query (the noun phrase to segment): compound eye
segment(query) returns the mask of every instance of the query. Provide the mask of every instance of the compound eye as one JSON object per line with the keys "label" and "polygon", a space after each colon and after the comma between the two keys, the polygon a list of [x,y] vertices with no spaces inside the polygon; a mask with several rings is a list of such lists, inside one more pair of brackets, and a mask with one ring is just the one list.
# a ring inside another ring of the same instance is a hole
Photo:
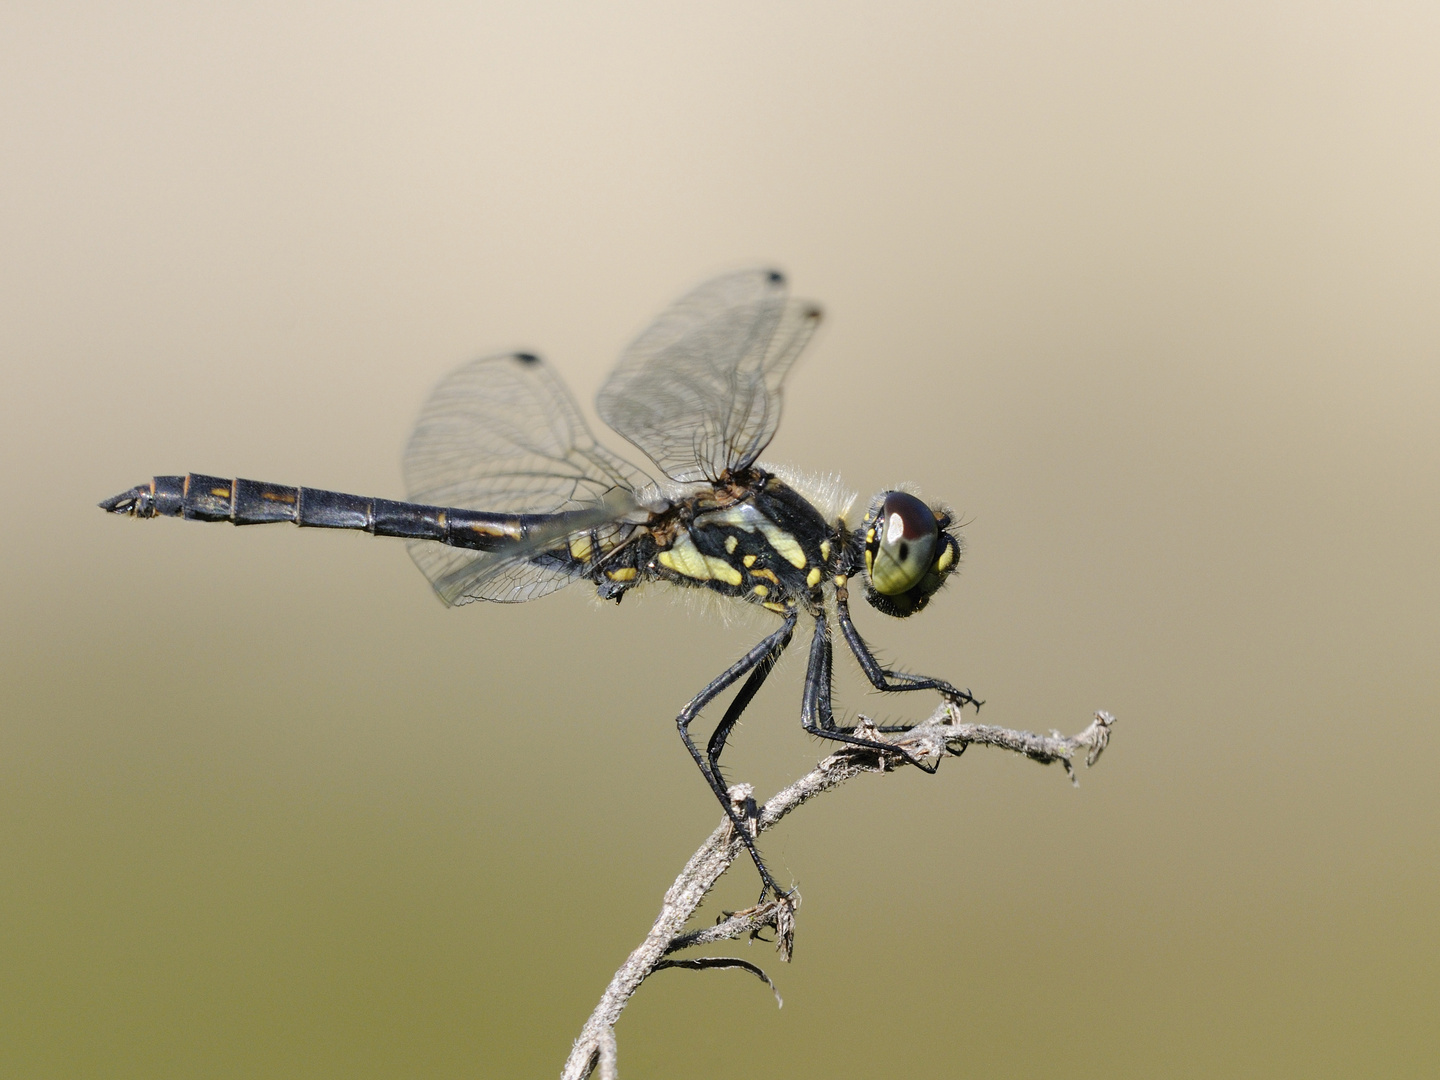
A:
{"label": "compound eye", "polygon": [[919,498],[897,490],[886,495],[867,541],[867,561],[871,585],[879,593],[892,596],[904,593],[916,586],[930,568],[935,558],[939,527],[933,512]]}

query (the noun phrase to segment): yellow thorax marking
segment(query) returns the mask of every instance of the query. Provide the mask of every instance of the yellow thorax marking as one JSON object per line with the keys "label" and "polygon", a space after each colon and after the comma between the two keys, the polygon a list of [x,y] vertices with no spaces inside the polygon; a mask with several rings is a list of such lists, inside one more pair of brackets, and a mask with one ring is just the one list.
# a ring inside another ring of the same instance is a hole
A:
{"label": "yellow thorax marking", "polygon": [[798,569],[803,569],[808,561],[803,549],[793,536],[768,520],[759,517],[757,524],[768,543],[780,554]]}
{"label": "yellow thorax marking", "polygon": [[822,580],[822,571],[817,567],[811,569],[806,579],[807,586],[814,588]]}
{"label": "yellow thorax marking", "polygon": [[633,568],[619,568],[607,572],[607,577],[614,581],[619,582],[631,581],[636,577],[637,571]]}
{"label": "yellow thorax marking", "polygon": [[739,585],[742,579],[741,572],[724,559],[703,554],[695,546],[687,534],[680,533],[671,548],[658,553],[657,560],[664,566],[679,574],[697,580],[718,580],[730,585]]}
{"label": "yellow thorax marking", "polygon": [[793,536],[759,513],[751,503],[742,503],[720,510],[713,511],[697,516],[695,524],[701,527],[713,524],[727,525],[752,532],[758,529],[772,548],[798,569],[804,569],[808,561],[803,549]]}

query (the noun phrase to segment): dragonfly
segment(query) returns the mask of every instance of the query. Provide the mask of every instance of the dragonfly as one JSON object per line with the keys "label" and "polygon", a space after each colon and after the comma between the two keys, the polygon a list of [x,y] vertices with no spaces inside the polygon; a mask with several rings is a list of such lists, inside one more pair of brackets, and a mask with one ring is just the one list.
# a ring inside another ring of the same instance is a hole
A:
{"label": "dragonfly", "polygon": [[[853,623],[848,594],[857,581],[868,604],[886,616],[906,618],[922,610],[959,566],[963,543],[952,511],[899,488],[878,493],[852,528],[848,500],[759,459],[778,429],[785,378],[822,318],[817,304],[792,298],[782,272],[757,267],[715,277],[678,299],[628,346],[597,395],[597,414],[654,465],[641,468],[597,442],[564,383],[540,357],[523,351],[487,356],[464,364],[443,379],[425,404],[404,453],[405,502],[200,473],[160,476],[99,503],[108,512],[140,518],[167,516],[240,525],[289,522],[305,527],[357,530],[406,540],[410,555],[445,604],[530,601],[582,580],[616,603],[647,582],[704,591],[772,613],[778,624],[688,701],[677,715],[678,734],[755,863],[765,896],[789,897],[776,883],[756,845],[758,812],[752,799],[733,798],[719,763],[730,734],[805,619],[813,628],[801,702],[801,726],[819,738],[906,758],[929,773],[936,767],[873,735],[908,731],[911,725],[842,726],[832,708],[833,624],[869,682],[882,692],[934,691],[959,707],[982,705],[967,689],[881,663]],[[690,730],[703,710],[737,682],[738,688],[702,749]]]}

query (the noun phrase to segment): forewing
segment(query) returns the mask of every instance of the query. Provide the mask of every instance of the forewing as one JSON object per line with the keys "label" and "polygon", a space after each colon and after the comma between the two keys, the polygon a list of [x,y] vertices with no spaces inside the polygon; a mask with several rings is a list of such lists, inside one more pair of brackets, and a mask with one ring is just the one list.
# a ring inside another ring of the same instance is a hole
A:
{"label": "forewing", "polygon": [[[431,505],[516,513],[554,513],[614,504],[621,513],[631,501],[616,498],[616,492],[631,494],[650,481],[641,471],[597,445],[565,386],[543,361],[529,354],[512,353],[478,359],[460,367],[441,380],[424,407],[405,452],[403,466],[408,499]],[[577,576],[574,568],[529,549],[481,553],[426,540],[407,544],[413,559],[448,605],[479,599],[514,602],[532,599],[562,587]]]}
{"label": "forewing", "polygon": [[753,463],[773,436],[780,418],[783,379],[819,321],[820,311],[813,303],[788,300],[784,276],[775,270],[752,269],[715,278],[678,300],[627,348],[597,397],[597,410],[606,423],[642,450],[672,479],[682,482],[717,479],[726,470],[740,470]]}

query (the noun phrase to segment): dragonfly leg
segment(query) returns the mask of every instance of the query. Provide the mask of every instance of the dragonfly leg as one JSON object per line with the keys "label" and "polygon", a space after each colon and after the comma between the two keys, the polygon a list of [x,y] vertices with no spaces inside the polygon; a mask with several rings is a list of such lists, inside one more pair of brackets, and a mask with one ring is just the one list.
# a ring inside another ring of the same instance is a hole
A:
{"label": "dragonfly leg", "polygon": [[[793,609],[785,614],[783,625],[752,648],[734,664],[719,675],[688,703],[677,718],[677,728],[684,743],[753,859],[762,881],[761,900],[769,892],[780,898],[787,894],[773,880],[756,847],[750,824],[744,821],[732,802],[719,770],[718,758],[730,731],[791,639],[797,619],[797,614]],[[689,729],[701,710],[718,695],[741,678],[749,676],[730,705],[703,753],[692,739]]]}
{"label": "dragonfly leg", "polygon": [[[837,588],[836,600],[837,618],[842,634],[864,673],[874,687],[882,692],[900,692],[933,689],[958,706],[973,705],[978,710],[983,701],[976,699],[968,689],[961,690],[942,679],[900,672],[884,667],[876,658],[853,624],[848,607],[847,589]],[[881,731],[905,731],[907,727],[881,727]]]}
{"label": "dragonfly leg", "polygon": [[[706,748],[706,757],[712,772],[723,788],[729,789],[720,768],[719,759],[730,733],[776,663],[784,646],[770,652],[753,668],[745,682],[730,703],[722,719],[713,732]],[[758,810],[752,797],[747,800],[743,816],[752,837]]]}
{"label": "dragonfly leg", "polygon": [[[714,730],[707,745],[706,756],[717,777],[721,777],[718,759],[733,728],[777,662],[784,648],[788,645],[790,635],[786,634],[777,647],[770,649],[754,667],[745,683],[727,708],[721,721]],[[767,638],[763,645],[771,639]]]}
{"label": "dragonfly leg", "polygon": [[[855,735],[855,729],[837,726],[834,720],[831,700],[833,665],[833,656],[828,623],[822,614],[817,617],[806,676],[802,708],[802,727],[808,732],[823,738],[851,745],[902,756],[907,762],[928,773],[936,773],[939,761],[928,764],[895,744]],[[906,731],[908,727],[886,727],[870,730],[889,731]]]}

